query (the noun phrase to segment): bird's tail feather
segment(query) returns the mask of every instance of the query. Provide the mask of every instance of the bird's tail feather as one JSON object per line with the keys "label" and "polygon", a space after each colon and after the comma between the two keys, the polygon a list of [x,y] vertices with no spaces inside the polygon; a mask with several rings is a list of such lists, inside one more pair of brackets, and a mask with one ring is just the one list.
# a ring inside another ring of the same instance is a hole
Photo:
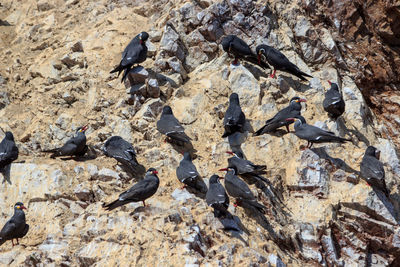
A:
{"label": "bird's tail feather", "polygon": [[118,199],[108,204],[103,203],[102,207],[108,211],[110,211],[125,204],[126,203],[119,201]]}

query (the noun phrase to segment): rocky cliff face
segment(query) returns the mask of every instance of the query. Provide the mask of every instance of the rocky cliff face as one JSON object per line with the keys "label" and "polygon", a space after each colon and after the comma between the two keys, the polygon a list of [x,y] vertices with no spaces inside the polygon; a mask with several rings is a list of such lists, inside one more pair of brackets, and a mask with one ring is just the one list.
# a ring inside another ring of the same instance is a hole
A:
{"label": "rocky cliff face", "polygon": [[[243,265],[292,266],[400,266],[399,189],[400,169],[396,146],[397,140],[398,34],[396,4],[379,1],[364,2],[322,1],[162,1],[41,1],[3,1],[1,6],[0,96],[0,129],[13,131],[20,150],[19,162],[12,165],[10,179],[0,186],[1,227],[12,214],[14,202],[22,200],[28,208],[26,215],[30,230],[15,248],[8,242],[1,247],[0,263],[18,266],[52,265],[57,266],[153,266]],[[182,189],[174,172],[182,156],[170,146],[156,130],[155,125],[164,104],[171,105],[177,118],[182,122],[197,151],[194,162],[205,181],[227,163],[228,140],[222,139],[222,119],[227,106],[228,94],[238,92],[243,110],[255,130],[287,104],[292,96],[302,96],[308,101],[301,112],[308,122],[352,139],[351,143],[322,145],[310,150],[301,150],[302,141],[292,134],[253,137],[249,134],[242,148],[248,160],[268,166],[268,177],[276,189],[282,193],[283,204],[278,205],[266,196],[262,189],[251,187],[258,200],[268,207],[266,226],[239,207],[230,206],[230,210],[244,226],[242,231],[226,231],[203,200]],[[99,149],[110,135],[119,135],[135,145],[140,162],[159,171],[160,189],[149,201],[150,207],[142,208],[139,202],[111,212],[104,212],[100,203],[113,200],[133,182],[113,159],[102,156]],[[315,77],[307,83],[302,83],[295,77],[279,71],[277,80],[269,78],[267,73],[250,64],[232,66],[220,47],[221,35],[236,34],[254,47],[265,42],[280,50],[301,69]],[[143,30],[149,31],[149,59],[131,75],[130,82],[123,84],[108,72],[119,62],[121,52],[132,37]],[[51,159],[39,151],[63,144],[77,127],[87,123],[91,126],[86,136],[98,158],[82,161]],[[381,159],[385,164],[386,182],[390,190],[390,200],[375,192],[359,178],[359,164],[367,145],[374,145],[382,151]],[[346,103],[346,113],[336,122],[331,121],[321,107],[324,93],[328,86],[327,80],[338,81]]]}

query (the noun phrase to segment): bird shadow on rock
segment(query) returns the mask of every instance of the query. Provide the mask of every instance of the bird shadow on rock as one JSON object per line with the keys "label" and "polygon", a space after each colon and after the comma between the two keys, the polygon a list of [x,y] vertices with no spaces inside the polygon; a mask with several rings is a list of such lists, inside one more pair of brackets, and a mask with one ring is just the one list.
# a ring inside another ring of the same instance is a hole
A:
{"label": "bird shadow on rock", "polygon": [[296,248],[295,247],[291,238],[285,238],[281,233],[277,233],[269,222],[263,213],[262,213],[256,208],[250,204],[248,204],[244,201],[241,202],[241,207],[243,207],[247,215],[252,218],[262,227],[267,231],[271,239],[278,245],[281,250],[286,251],[292,251]]}
{"label": "bird shadow on rock", "polygon": [[280,129],[276,129],[278,130],[274,130],[276,131],[265,133],[276,137],[281,137],[285,135],[291,133],[286,131],[287,130]]}
{"label": "bird shadow on rock", "polygon": [[357,139],[369,146],[370,144],[369,140],[363,134],[357,130],[352,130],[347,128],[344,118],[341,115],[336,121],[338,131],[341,136],[345,136],[347,134],[351,135],[351,134],[357,137]]}
{"label": "bird shadow on rock", "polygon": [[302,93],[306,92],[306,91],[311,89],[311,87],[307,84],[305,84],[299,81],[300,80],[295,80],[291,77],[284,75],[280,74],[280,76],[282,79],[281,83],[280,81],[279,83],[279,87],[282,92],[282,93],[286,93],[291,88],[296,91]]}
{"label": "bird shadow on rock", "polygon": [[[196,185],[194,185],[197,187],[195,188],[189,187],[191,186],[185,186],[185,189],[190,193],[194,195],[199,198],[203,199],[204,200],[206,198],[206,194],[208,190],[207,186],[202,178],[203,177],[198,176],[198,179],[196,179]],[[197,188],[202,188],[202,190],[198,190],[196,189]]]}
{"label": "bird shadow on rock", "polygon": [[8,22],[9,21],[3,20],[0,19],[0,26],[14,26]]}
{"label": "bird shadow on rock", "polygon": [[327,160],[333,164],[336,167],[345,171],[346,172],[353,173],[357,175],[361,174],[360,173],[359,171],[355,170],[349,166],[346,162],[341,159],[332,157],[326,152],[326,148],[324,147],[320,147],[316,148],[311,148],[311,150],[321,158]]}
{"label": "bird shadow on rock", "polygon": [[234,215],[232,215],[228,210],[226,216],[215,216],[220,222],[223,226],[224,228],[223,230],[230,233],[233,237],[237,238],[243,242],[246,246],[249,246],[248,242],[241,236],[244,232],[245,233],[250,236],[250,233],[248,229],[243,225],[239,217]]}
{"label": "bird shadow on rock", "polygon": [[243,125],[243,130],[246,131],[250,133],[254,133],[255,132],[254,129],[251,124],[251,120],[250,119],[246,119],[245,122],[244,127]]}
{"label": "bird shadow on rock", "polygon": [[183,155],[185,152],[189,152],[192,159],[196,159],[197,157],[196,153],[197,151],[198,150],[194,149],[193,144],[190,142],[183,142],[174,140],[170,139],[172,140],[167,141],[173,148],[175,150],[179,153]]}
{"label": "bird shadow on rock", "polygon": [[68,157],[60,158],[60,159],[65,161],[69,160],[73,160],[79,162],[83,162],[95,159],[97,158],[98,154],[94,148],[95,147],[89,146],[88,145],[88,149],[86,153],[82,156]]}
{"label": "bird shadow on rock", "polygon": [[[383,192],[372,187],[372,188],[374,192],[381,201],[384,206],[385,206],[387,210],[396,221],[398,225],[399,223],[400,225],[400,214],[399,210],[395,208],[391,201],[395,199],[391,196],[387,197]],[[397,197],[398,199],[398,194]]]}
{"label": "bird shadow on rock", "polygon": [[3,183],[7,182],[11,185],[12,183],[10,178],[11,176],[11,164],[10,164],[6,166],[1,170],[0,171],[0,172],[3,176]]}
{"label": "bird shadow on rock", "polygon": [[245,62],[242,63],[243,67],[244,67],[254,76],[257,81],[258,79],[259,81],[260,77],[268,78],[268,75],[265,70],[261,69],[260,68],[253,65],[249,63]]}

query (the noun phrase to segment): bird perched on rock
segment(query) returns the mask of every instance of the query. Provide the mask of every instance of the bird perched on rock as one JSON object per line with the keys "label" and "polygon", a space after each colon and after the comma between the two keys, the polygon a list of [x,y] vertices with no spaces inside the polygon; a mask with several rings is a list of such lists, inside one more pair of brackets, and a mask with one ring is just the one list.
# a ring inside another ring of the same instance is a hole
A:
{"label": "bird perched on rock", "polygon": [[266,124],[260,129],[253,134],[253,136],[257,136],[261,135],[265,133],[270,133],[275,131],[279,128],[283,126],[285,126],[287,130],[287,132],[290,132],[289,127],[289,125],[294,122],[293,121],[289,121],[286,119],[291,118],[298,116],[300,116],[302,105],[301,107],[301,102],[306,102],[306,100],[298,97],[293,97],[290,101],[290,102],[289,106],[281,110],[272,118],[266,121]]}
{"label": "bird perched on rock", "polygon": [[131,40],[127,47],[123,50],[121,61],[117,67],[110,72],[111,73],[118,72],[118,77],[124,69],[124,73],[121,82],[125,80],[131,68],[135,63],[137,64],[141,63],[145,61],[147,57],[147,53],[148,49],[145,43],[149,36],[147,32],[141,32]]}
{"label": "bird perched on rock", "polygon": [[224,121],[223,122],[225,131],[222,137],[226,137],[236,132],[243,132],[244,130],[244,126],[246,122],[245,115],[242,110],[240,106],[238,94],[236,93],[232,93],[229,98],[229,105],[224,117]]}
{"label": "bird perched on rock", "polygon": [[270,68],[268,64],[264,62],[260,61],[258,61],[257,57],[252,51],[246,42],[234,35],[227,35],[222,39],[221,43],[224,51],[227,52],[229,56],[233,55],[235,59],[233,62],[234,66],[238,64],[238,59],[242,59],[252,63],[258,65],[263,68]]}
{"label": "bird perched on rock", "polygon": [[145,200],[149,198],[155,194],[159,186],[159,179],[157,175],[159,173],[153,168],[149,168],[146,173],[145,177],[133,186],[128,190],[120,194],[118,199],[108,204],[103,204],[103,208],[109,211],[126,204],[133,202],[137,202],[142,201],[144,206],[146,207]]}
{"label": "bird perched on rock", "polygon": [[315,126],[309,125],[307,123],[303,116],[299,116],[295,118],[288,118],[287,121],[295,121],[294,127],[295,131],[295,135],[301,139],[308,141],[307,148],[311,148],[314,143],[343,143],[347,141],[351,141],[351,139],[347,139],[340,137],[336,136],[333,132],[327,131],[324,130]]}
{"label": "bird perched on rock", "polygon": [[86,126],[80,127],[76,130],[75,136],[70,139],[61,147],[49,150],[45,150],[41,152],[49,153],[52,153],[51,158],[66,156],[82,156],[88,151],[88,147],[86,144],[86,137],[85,132],[88,128],[88,125],[84,125]]}
{"label": "bird perched on rock", "polygon": [[336,83],[332,83],[328,81],[331,86],[331,88],[325,93],[325,97],[323,101],[323,107],[330,117],[335,120],[344,113],[345,109],[345,103],[341,94],[339,91],[338,85]]}
{"label": "bird perched on rock", "polygon": [[131,174],[135,177],[139,177],[139,178],[143,177],[146,171],[144,166],[138,163],[135,150],[131,144],[119,136],[113,136],[107,140],[103,147],[103,151],[106,156],[111,157],[115,159],[122,164],[123,167]]}
{"label": "bird perched on rock", "polygon": [[11,132],[7,131],[3,140],[1,141],[0,146],[0,171],[1,171],[6,167],[9,165],[18,158],[18,155],[19,151],[15,143],[13,134]]}
{"label": "bird perched on rock", "polygon": [[379,190],[383,192],[389,198],[389,192],[386,186],[385,179],[385,173],[384,169],[383,164],[379,159],[380,155],[380,151],[373,146],[369,146],[366,150],[364,156],[360,165],[360,169],[361,177],[370,185],[374,188]]}
{"label": "bird perched on rock", "polygon": [[14,206],[14,214],[10,220],[6,222],[6,223],[0,232],[0,246],[8,240],[9,240],[13,241],[12,242],[13,247],[14,245],[13,239],[16,239],[18,245],[19,243],[18,239],[24,237],[27,233],[29,229],[29,225],[27,224],[26,223],[25,214],[23,210],[26,209],[23,203],[19,202],[17,202]]}
{"label": "bird perched on rock", "polygon": [[206,195],[206,199],[207,205],[213,208],[214,210],[214,216],[219,218],[220,217],[226,216],[228,213],[227,208],[228,210],[229,204],[229,198],[224,188],[221,184],[219,180],[221,178],[223,178],[216,175],[215,174],[210,177],[209,184],[209,188]]}
{"label": "bird perched on rock", "polygon": [[196,190],[201,193],[206,193],[207,191],[207,187],[203,180],[201,179],[200,175],[197,170],[195,165],[193,164],[191,156],[189,152],[184,152],[184,156],[176,170],[176,174],[179,181],[183,183],[187,186]]}
{"label": "bird perched on rock", "polygon": [[274,67],[273,74],[269,77],[274,78],[277,69],[294,75],[298,77],[304,81],[308,81],[304,76],[313,78],[312,76],[303,72],[294,64],[290,62],[286,56],[276,49],[267,45],[262,44],[256,47],[256,54],[257,52],[259,62],[263,62],[263,57],[271,65]]}
{"label": "bird perched on rock", "polygon": [[184,132],[184,129],[180,123],[175,117],[173,114],[171,107],[167,105],[163,107],[162,113],[160,118],[157,122],[157,130],[161,133],[166,135],[167,137],[166,141],[168,141],[172,143],[190,143],[191,138],[187,136]]}
{"label": "bird perched on rock", "polygon": [[265,178],[260,175],[266,174],[266,165],[257,165],[248,160],[244,159],[244,157],[241,151],[232,152],[232,151],[225,152],[233,156],[232,157],[228,159],[228,167],[235,168],[237,172],[235,173],[240,176],[246,180],[255,180],[254,182],[258,181],[260,180],[264,182],[268,182]]}
{"label": "bird perched on rock", "polygon": [[247,206],[249,205],[255,208],[259,211],[262,212],[266,211],[266,207],[258,202],[248,186],[244,181],[237,177],[237,169],[234,167],[224,168],[218,171],[225,171],[227,172],[225,176],[224,182],[225,184],[225,188],[229,195],[236,199],[236,205],[242,205]]}

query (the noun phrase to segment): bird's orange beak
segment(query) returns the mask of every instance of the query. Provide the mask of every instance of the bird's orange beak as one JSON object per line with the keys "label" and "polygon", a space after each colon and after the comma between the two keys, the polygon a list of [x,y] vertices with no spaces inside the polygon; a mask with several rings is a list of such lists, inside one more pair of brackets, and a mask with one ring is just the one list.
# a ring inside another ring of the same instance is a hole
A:
{"label": "bird's orange beak", "polygon": [[305,99],[299,99],[299,102],[307,102],[307,100]]}
{"label": "bird's orange beak", "polygon": [[88,124],[87,124],[85,125],[81,128],[81,131],[84,132],[88,129]]}
{"label": "bird's orange beak", "polygon": [[28,209],[24,206],[20,206],[21,209],[23,209],[27,210]]}

